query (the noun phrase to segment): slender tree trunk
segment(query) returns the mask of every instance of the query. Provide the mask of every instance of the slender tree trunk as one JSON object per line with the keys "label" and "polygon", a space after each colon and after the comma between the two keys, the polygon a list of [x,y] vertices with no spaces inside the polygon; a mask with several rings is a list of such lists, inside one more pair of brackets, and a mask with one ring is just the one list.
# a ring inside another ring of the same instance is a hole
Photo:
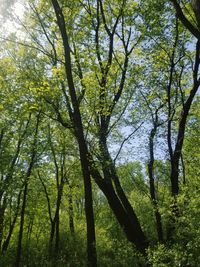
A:
{"label": "slender tree trunk", "polygon": [[69,186],[69,193],[68,197],[69,213],[69,227],[71,234],[74,234],[75,230],[74,225],[74,215],[73,204],[72,189],[70,185]]}
{"label": "slender tree trunk", "polygon": [[153,205],[154,213],[156,221],[156,226],[159,243],[160,242],[162,243],[164,241],[163,236],[163,231],[161,215],[158,208],[158,204],[156,194],[154,179],[154,139],[157,129],[157,123],[156,121],[154,127],[151,131],[149,139],[149,144],[150,160],[148,166],[149,179],[150,189],[151,200]]}
{"label": "slender tree trunk", "polygon": [[34,165],[37,152],[36,148],[37,146],[37,140],[39,125],[40,117],[41,113],[39,112],[36,118],[36,126],[33,141],[32,147],[31,156],[29,164],[24,180],[24,184],[23,199],[21,211],[20,222],[20,226],[18,240],[17,252],[16,256],[15,265],[17,267],[21,266],[20,265],[22,251],[22,247],[23,231],[24,226],[25,212],[27,201],[28,188],[28,184]]}
{"label": "slender tree trunk", "polygon": [[31,217],[31,219],[28,226],[27,235],[27,244],[28,250],[31,244],[30,241],[31,243],[31,239],[34,223],[34,217]]}
{"label": "slender tree trunk", "polygon": [[[57,164],[55,161],[57,167],[56,169],[57,175],[56,173],[57,187],[57,192],[56,209],[54,217],[52,215],[50,200],[46,186],[39,172],[38,175],[44,189],[45,195],[47,200],[48,210],[51,226],[49,241],[49,256],[51,259],[52,255],[56,255],[59,250],[60,233],[59,232],[59,221],[60,223],[59,216],[60,208],[63,191],[64,183],[64,178],[63,176],[59,185],[58,168]],[[54,251],[52,250],[53,248],[53,244],[54,238],[55,236],[55,242]],[[56,237],[55,235],[56,232]]]}
{"label": "slender tree trunk", "polygon": [[200,79],[198,78],[198,74],[200,62],[200,40],[198,40],[196,46],[196,54],[194,68],[193,74],[194,84],[193,82],[193,87],[190,92],[190,94],[184,105],[179,123],[178,129],[177,140],[176,142],[172,160],[171,165],[171,173],[170,177],[171,179],[172,195],[176,198],[179,192],[179,162],[180,162],[183,145],[184,140],[187,121],[187,120],[192,103],[200,84]]}
{"label": "slender tree trunk", "polygon": [[88,266],[92,267],[96,267],[97,265],[96,245],[95,226],[93,208],[92,190],[91,179],[90,175],[88,158],[87,157],[88,153],[86,145],[84,139],[83,134],[77,136],[78,138],[79,147],[80,153],[81,165],[83,174],[84,182],[85,202],[85,208],[87,227],[87,246],[88,262]]}
{"label": "slender tree trunk", "polygon": [[2,247],[2,254],[4,251],[5,253],[9,245],[10,241],[15,225],[15,224],[17,220],[18,212],[19,212],[20,202],[22,190],[21,189],[18,195],[17,202],[16,212],[15,212],[13,220],[10,226],[9,232],[6,239],[3,244]]}
{"label": "slender tree trunk", "polygon": [[[31,114],[30,114],[26,124],[25,128],[20,137],[17,143],[16,150],[12,159],[10,163],[10,167],[4,180],[3,181],[2,186],[3,186],[1,191],[0,192],[0,199],[2,202],[3,195],[6,191],[8,188],[11,181],[13,177],[14,169],[19,155],[24,138],[27,132],[28,127],[30,122],[31,116]],[[1,248],[3,232],[3,226],[4,214],[6,206],[6,197],[4,196],[2,208],[1,206],[0,211],[0,248]],[[2,142],[4,134],[3,128],[0,135],[0,147]],[[19,132],[21,132],[21,126],[19,129]]]}
{"label": "slender tree trunk", "polygon": [[55,246],[55,254],[58,255],[59,250],[60,236],[60,218],[59,213],[56,221],[56,231]]}
{"label": "slender tree trunk", "polygon": [[63,190],[64,185],[64,181],[62,178],[61,184],[58,186],[57,191],[56,211],[55,214],[54,218],[51,222],[51,229],[49,245],[49,251],[51,256],[52,252],[52,248],[54,237],[55,234],[55,241],[54,252],[53,254],[57,255],[57,254],[59,250],[59,246],[60,236],[59,229],[60,217],[59,215],[61,202]]}
{"label": "slender tree trunk", "polygon": [[59,250],[60,233],[59,232],[60,214],[59,216],[61,201],[63,191],[64,181],[65,180],[62,180],[60,186],[59,184],[57,199],[57,204],[55,216],[54,221],[55,219],[55,228],[56,232],[55,243],[55,254],[57,254]]}
{"label": "slender tree trunk", "polygon": [[51,259],[52,255],[52,251],[54,236],[55,232],[55,228],[56,222],[55,224],[55,219],[51,221],[51,228],[49,242],[49,256]]}
{"label": "slender tree trunk", "polygon": [[27,199],[28,186],[28,182],[26,180],[23,193],[23,199],[21,212],[20,219],[20,227],[18,239],[17,253],[16,257],[15,266],[18,267],[20,266],[21,257],[22,253],[22,243],[23,233],[24,225],[25,211]]}
{"label": "slender tree trunk", "polygon": [[[51,258],[52,256],[56,256],[59,250],[59,218],[57,217],[55,217],[51,223],[51,227],[49,243],[49,257]],[[54,251],[53,248],[53,244],[54,238],[55,236],[55,240]]]}
{"label": "slender tree trunk", "polygon": [[3,238],[4,226],[4,218],[6,206],[7,200],[5,195],[3,198],[3,202],[1,206],[0,207],[0,249],[1,247]]}
{"label": "slender tree trunk", "polygon": [[181,162],[182,168],[183,182],[184,186],[186,183],[186,179],[185,166],[183,155],[183,153],[181,153]]}
{"label": "slender tree trunk", "polygon": [[46,197],[48,209],[49,216],[51,228],[50,230],[49,245],[49,258],[51,258],[52,254],[52,248],[54,236],[55,230],[55,217],[54,220],[52,216],[51,205],[49,195],[45,184],[43,180],[42,179],[41,175],[38,171],[38,176],[41,182],[44,189],[44,192]]}

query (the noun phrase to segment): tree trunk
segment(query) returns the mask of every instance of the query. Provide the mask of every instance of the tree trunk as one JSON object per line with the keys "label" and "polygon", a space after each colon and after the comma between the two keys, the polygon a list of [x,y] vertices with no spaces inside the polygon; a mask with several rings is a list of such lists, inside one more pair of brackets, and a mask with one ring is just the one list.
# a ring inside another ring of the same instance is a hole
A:
{"label": "tree trunk", "polygon": [[17,203],[16,212],[15,212],[13,220],[10,226],[9,232],[6,239],[3,244],[2,249],[2,254],[4,251],[5,253],[9,245],[12,234],[14,229],[18,214],[20,205],[21,193],[23,192],[20,190],[17,200]]}
{"label": "tree trunk", "polygon": [[55,255],[58,255],[59,249],[60,235],[60,228],[59,230],[60,226],[60,220],[59,213],[56,221],[56,231],[55,246]]}
{"label": "tree trunk", "polygon": [[172,197],[173,195],[175,199],[179,192],[179,164],[181,156],[184,140],[187,121],[187,120],[192,103],[200,84],[200,79],[198,78],[198,74],[200,62],[200,40],[198,40],[196,44],[196,54],[194,67],[193,76],[194,81],[193,86],[190,92],[190,94],[185,103],[182,111],[181,116],[179,123],[178,129],[177,140],[175,146],[174,152],[171,161],[171,173],[170,177],[171,181],[171,185]]}
{"label": "tree trunk", "polygon": [[69,227],[71,234],[74,234],[75,230],[74,225],[74,214],[73,205],[72,190],[71,186],[69,184],[69,193],[68,197],[69,213]]}
{"label": "tree trunk", "polygon": [[85,209],[87,229],[87,248],[88,262],[88,266],[92,267],[96,267],[97,265],[96,245],[95,228],[93,209],[92,192],[91,180],[90,175],[88,157],[87,159],[88,152],[86,143],[85,143],[83,127],[79,107],[79,105],[73,80],[71,61],[70,49],[64,16],[57,0],[52,0],[53,7],[55,12],[63,43],[65,59],[65,69],[69,88],[69,92],[73,108],[73,112],[70,111],[69,114],[73,123],[76,137],[78,143],[82,170],[83,174],[84,183],[85,201]]}
{"label": "tree trunk", "polygon": [[56,225],[55,220],[52,220],[51,223],[50,240],[49,238],[49,258],[53,257],[52,256],[52,250],[54,237],[55,231],[55,223]]}
{"label": "tree trunk", "polygon": [[[101,183],[105,183],[102,189],[108,200],[109,204],[126,235],[129,241],[133,243],[139,251],[145,254],[145,250],[148,246],[148,242],[145,236],[141,227],[138,219],[135,212],[126,195],[121,185],[116,169],[109,152],[107,146],[105,131],[101,131],[99,144],[101,153],[101,164],[104,175],[104,179],[96,179],[96,181],[101,180]],[[112,181],[114,182],[115,190],[113,186]],[[118,205],[117,211],[115,205]],[[116,203],[112,200],[115,198]],[[98,175],[98,170],[95,175]],[[106,192],[108,189],[109,193]],[[105,187],[107,188],[105,191]]]}
{"label": "tree trunk", "polygon": [[156,226],[158,238],[159,242],[163,243],[163,231],[161,215],[158,208],[158,204],[156,194],[154,179],[154,139],[157,129],[157,122],[156,120],[154,127],[151,131],[149,139],[149,148],[150,158],[148,166],[149,179],[150,191],[151,199],[154,211],[154,213],[156,221]]}
{"label": "tree trunk", "polygon": [[27,199],[28,185],[28,181],[26,181],[25,184],[23,194],[23,199],[21,212],[20,221],[20,227],[18,239],[17,253],[16,257],[15,266],[17,267],[21,266],[20,265],[22,250],[22,246],[23,230],[24,225],[25,211]]}
{"label": "tree trunk", "polygon": [[51,222],[51,230],[49,246],[50,250],[49,248],[50,255],[51,257],[52,250],[52,246],[55,233],[56,233],[55,240],[54,253],[56,256],[59,250],[59,246],[60,236],[59,229],[60,217],[59,215],[61,202],[63,190],[64,185],[64,181],[62,178],[60,185],[58,185],[57,192],[56,210],[54,218]]}
{"label": "tree trunk", "polygon": [[128,212],[129,208],[129,207],[123,205],[121,200],[116,193],[113,186],[111,181],[106,180],[101,177],[97,169],[93,167],[91,167],[91,173],[97,184],[102,191],[106,197],[108,201],[108,203],[115,216],[126,236],[129,241],[134,244],[139,251],[144,254],[146,254],[146,250],[148,246],[148,242],[142,230],[138,220],[135,214],[131,213]]}
{"label": "tree trunk", "polygon": [[22,246],[23,230],[24,224],[25,212],[27,201],[28,188],[28,184],[34,165],[37,152],[36,148],[37,144],[37,139],[39,126],[40,116],[41,113],[39,112],[36,118],[36,125],[33,141],[32,147],[31,156],[29,164],[24,180],[24,184],[23,199],[21,212],[20,221],[20,226],[18,240],[17,252],[16,257],[15,266],[17,267],[21,266],[20,265],[22,250]]}
{"label": "tree trunk", "polygon": [[90,175],[88,158],[87,157],[88,153],[84,138],[82,133],[79,135],[78,133],[77,137],[79,145],[81,164],[83,174],[84,182],[85,203],[85,208],[87,227],[87,242],[88,266],[92,267],[96,267],[97,265],[96,245],[95,226],[93,208],[92,190],[91,179]]}
{"label": "tree trunk", "polygon": [[3,202],[1,206],[0,207],[0,248],[1,248],[3,236],[4,228],[4,218],[6,206],[6,202],[7,202],[6,196],[3,197]]}

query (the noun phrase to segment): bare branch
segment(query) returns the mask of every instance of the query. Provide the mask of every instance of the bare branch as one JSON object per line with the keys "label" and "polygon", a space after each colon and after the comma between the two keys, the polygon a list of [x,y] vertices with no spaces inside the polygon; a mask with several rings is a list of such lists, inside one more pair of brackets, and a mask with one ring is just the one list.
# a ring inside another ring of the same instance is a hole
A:
{"label": "bare branch", "polygon": [[183,12],[180,6],[180,5],[177,0],[170,0],[173,4],[176,11],[177,17],[180,19],[183,24],[190,32],[192,34],[198,39],[200,40],[200,31],[195,27],[193,25],[186,17]]}
{"label": "bare branch", "polygon": [[117,154],[116,155],[113,161],[115,163],[117,159],[120,154],[124,144],[126,143],[124,142],[127,142],[140,128],[143,124],[145,122],[142,122],[136,129],[125,138],[121,144]]}

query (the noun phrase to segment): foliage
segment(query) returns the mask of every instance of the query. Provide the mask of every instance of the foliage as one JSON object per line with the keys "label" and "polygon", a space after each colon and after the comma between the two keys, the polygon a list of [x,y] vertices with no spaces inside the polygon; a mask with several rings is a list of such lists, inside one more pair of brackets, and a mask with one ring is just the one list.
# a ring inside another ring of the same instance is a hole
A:
{"label": "foliage", "polygon": [[[199,125],[200,121],[198,88],[200,84],[199,72],[200,58],[200,45],[193,27],[198,31],[198,16],[192,5],[186,1],[180,2],[185,20],[181,19],[171,3],[176,1],[120,1],[116,0],[66,1],[30,1],[23,2],[25,9],[16,32],[2,32],[0,59],[0,219],[0,266],[88,266],[87,258],[90,253],[88,241],[92,227],[88,222],[88,199],[90,199],[90,216],[94,210],[94,220],[98,266],[151,266],[155,267],[168,266],[198,266],[200,262],[199,164],[200,160]],[[6,24],[12,13],[12,4],[16,1],[9,1],[6,5],[9,9],[4,18]],[[55,2],[60,5],[60,15],[56,16]],[[158,239],[159,218],[163,238]],[[90,181],[92,177],[91,190],[87,187]],[[58,24],[63,17],[64,23]],[[176,190],[172,189],[177,182]],[[1,20],[4,12],[0,12]]]}

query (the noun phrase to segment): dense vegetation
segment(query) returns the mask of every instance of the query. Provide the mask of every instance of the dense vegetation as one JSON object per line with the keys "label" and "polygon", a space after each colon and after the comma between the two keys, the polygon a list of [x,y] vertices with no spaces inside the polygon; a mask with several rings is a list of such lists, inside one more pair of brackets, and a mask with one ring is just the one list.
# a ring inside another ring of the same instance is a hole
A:
{"label": "dense vegetation", "polygon": [[[197,267],[200,263],[200,183],[199,171],[200,155],[199,125],[200,121],[198,88],[200,84],[200,1],[152,0],[145,1],[123,0],[50,0],[30,0],[28,1],[1,1],[0,104],[0,266],[91,266],[112,266]],[[14,15],[14,10],[21,5],[22,13]]]}

